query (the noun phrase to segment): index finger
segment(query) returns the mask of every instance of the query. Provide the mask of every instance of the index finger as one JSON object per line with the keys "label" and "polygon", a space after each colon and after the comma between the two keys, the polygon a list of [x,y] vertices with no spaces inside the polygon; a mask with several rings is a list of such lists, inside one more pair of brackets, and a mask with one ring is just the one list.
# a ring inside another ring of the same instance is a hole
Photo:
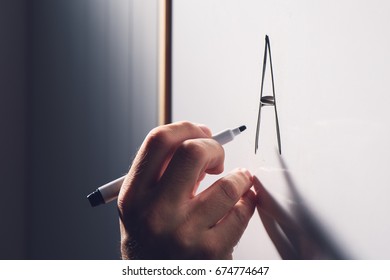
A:
{"label": "index finger", "polygon": [[197,138],[211,138],[211,131],[206,127],[202,125],[198,125],[188,122],[178,122],[172,124],[161,126],[154,129],[148,134],[143,143],[135,158],[123,185],[121,189],[121,192],[124,196],[128,190],[136,186],[142,188],[146,186],[150,186],[157,181],[164,171],[173,154],[179,145],[186,140]]}
{"label": "index finger", "polygon": [[202,222],[201,226],[208,228],[212,227],[226,215],[236,204],[249,189],[252,185],[252,176],[248,170],[241,168],[235,170],[217,181],[201,193],[196,196],[193,201],[194,207],[193,211],[195,215],[205,218],[200,220]]}
{"label": "index finger", "polygon": [[188,140],[182,143],[173,156],[164,174],[161,178],[159,191],[163,192],[165,196],[168,196],[171,202],[179,202],[193,197],[199,184],[199,181],[205,173],[212,174],[218,174],[223,171],[224,159],[224,150],[220,144],[214,140],[210,139],[195,139],[191,140]]}

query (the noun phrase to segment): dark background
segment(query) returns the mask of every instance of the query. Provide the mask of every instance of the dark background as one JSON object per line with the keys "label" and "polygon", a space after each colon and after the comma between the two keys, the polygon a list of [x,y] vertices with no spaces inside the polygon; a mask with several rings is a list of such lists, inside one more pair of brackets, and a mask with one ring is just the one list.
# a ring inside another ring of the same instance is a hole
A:
{"label": "dark background", "polygon": [[157,0],[0,0],[0,178],[1,182],[0,211],[0,259],[120,259],[118,217],[115,203],[95,208],[89,206],[86,195],[97,187],[122,175],[126,172],[138,147],[149,130],[157,124]]}

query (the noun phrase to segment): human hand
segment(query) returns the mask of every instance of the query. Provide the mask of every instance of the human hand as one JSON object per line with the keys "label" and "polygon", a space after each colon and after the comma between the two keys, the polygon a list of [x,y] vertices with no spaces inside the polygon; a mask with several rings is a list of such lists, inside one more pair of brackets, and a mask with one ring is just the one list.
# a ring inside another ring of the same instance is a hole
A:
{"label": "human hand", "polygon": [[204,126],[181,122],[158,127],[154,129],[148,134],[139,151],[122,186],[118,199],[118,207],[120,218],[121,242],[121,251],[123,259],[231,259],[234,246],[238,243],[254,211],[256,200],[254,192],[250,190],[252,183],[252,175],[244,169],[238,169],[217,181],[204,191],[196,195],[196,191],[200,183],[206,174],[219,174],[223,171],[224,151],[221,145],[211,138],[211,131]]}

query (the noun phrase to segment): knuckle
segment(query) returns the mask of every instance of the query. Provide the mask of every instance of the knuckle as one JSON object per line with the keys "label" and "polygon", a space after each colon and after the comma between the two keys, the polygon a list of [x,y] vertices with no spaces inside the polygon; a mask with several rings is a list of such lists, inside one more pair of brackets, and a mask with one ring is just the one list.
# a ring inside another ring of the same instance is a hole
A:
{"label": "knuckle", "polygon": [[224,178],[220,180],[220,184],[219,185],[221,192],[225,197],[227,200],[232,201],[238,201],[241,196],[241,195],[236,187],[236,186],[233,181]]}
{"label": "knuckle", "polygon": [[181,122],[176,123],[180,126],[186,129],[190,130],[196,128],[196,125],[188,121],[179,121]]}
{"label": "knuckle", "polygon": [[172,137],[170,133],[169,134],[169,130],[164,127],[157,127],[150,131],[148,135],[145,140],[148,147],[157,148],[164,148],[170,146],[172,141]]}
{"label": "knuckle", "polygon": [[248,176],[248,171],[245,169],[237,169],[235,172],[236,175],[239,179],[241,183],[242,181],[242,184],[246,184],[250,182]]}
{"label": "knuckle", "polygon": [[152,236],[158,237],[166,234],[167,226],[166,227],[166,222],[164,218],[161,214],[160,211],[151,211],[146,215],[145,215],[143,219],[143,223],[145,227],[145,232],[146,232]]}
{"label": "knuckle", "polygon": [[185,131],[192,135],[199,135],[200,131],[201,131],[197,125],[188,121],[182,121],[172,124],[172,126],[168,126],[169,128],[174,130],[179,129],[182,131]]}
{"label": "knuckle", "polygon": [[195,239],[194,239],[192,234],[189,231],[187,227],[177,227],[175,231],[173,237],[174,235],[174,243],[177,243],[182,250],[185,251],[189,252],[193,250],[196,248],[196,244]]}
{"label": "knuckle", "polygon": [[188,141],[184,141],[179,147],[177,152],[179,156],[183,159],[187,161],[193,162],[197,162],[200,159],[206,156],[206,151],[204,147],[199,143],[195,141],[191,140],[186,140]]}

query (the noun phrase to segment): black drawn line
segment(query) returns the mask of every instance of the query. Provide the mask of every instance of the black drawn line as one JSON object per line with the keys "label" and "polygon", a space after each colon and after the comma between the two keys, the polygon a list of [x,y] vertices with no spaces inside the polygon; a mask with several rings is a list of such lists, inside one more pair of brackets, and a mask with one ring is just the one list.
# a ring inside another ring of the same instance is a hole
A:
{"label": "black drawn line", "polygon": [[[276,129],[278,144],[279,153],[281,156],[281,140],[279,124],[277,110],[275,92],[275,88],[273,70],[270,41],[267,34],[265,37],[265,45],[263,62],[262,75],[260,95],[260,99],[258,115],[257,124],[255,144],[255,154],[257,153],[258,147],[260,130],[261,116],[261,108],[264,106],[274,106],[276,125]],[[263,96],[264,81],[267,63],[267,54],[269,57],[270,66],[272,85],[272,96],[268,95],[269,96]]]}

